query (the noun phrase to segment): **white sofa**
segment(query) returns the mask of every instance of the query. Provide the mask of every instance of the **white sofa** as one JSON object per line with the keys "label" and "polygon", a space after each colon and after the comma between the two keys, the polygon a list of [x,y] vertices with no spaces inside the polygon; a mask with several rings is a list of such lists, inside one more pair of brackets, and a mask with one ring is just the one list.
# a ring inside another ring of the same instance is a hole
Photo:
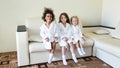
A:
{"label": "white sofa", "polygon": [[[102,60],[113,67],[114,68],[120,68],[120,32],[117,31],[120,31],[120,28],[116,27],[116,29],[112,29],[101,27],[95,27],[93,28],[85,28],[85,32],[86,31],[84,34],[85,36],[94,40],[93,55],[94,56],[95,56]],[[107,34],[105,33],[107,29],[108,32],[109,30],[109,34]]]}
{"label": "white sofa", "polygon": [[[46,63],[48,59],[48,55],[49,55],[47,50],[44,48],[44,44],[43,46],[42,43],[41,38],[39,32],[40,34],[40,27],[42,23],[39,17],[37,18],[28,18],[26,21],[26,25],[20,25],[17,27],[16,36],[17,52],[18,66],[22,66],[41,63]],[[93,40],[92,40],[88,38],[84,38],[86,39],[85,44],[83,47],[84,47],[86,53],[87,54],[83,56],[79,56],[78,52],[75,49],[75,51],[77,58],[89,56],[92,56]],[[53,61],[56,61],[61,60],[61,51],[59,45],[57,45],[56,50],[55,52]],[[68,55],[66,55],[67,59],[71,59],[71,55],[69,50],[68,49],[66,54]]]}

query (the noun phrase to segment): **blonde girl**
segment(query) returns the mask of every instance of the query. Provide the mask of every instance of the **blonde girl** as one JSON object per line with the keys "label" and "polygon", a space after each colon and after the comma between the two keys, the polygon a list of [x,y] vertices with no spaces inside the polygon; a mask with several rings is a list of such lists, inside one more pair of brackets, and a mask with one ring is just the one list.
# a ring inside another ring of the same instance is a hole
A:
{"label": "blonde girl", "polygon": [[80,56],[84,55],[85,53],[84,49],[83,48],[84,42],[84,38],[82,34],[81,30],[79,26],[80,22],[79,24],[79,20],[77,16],[72,16],[71,18],[71,22],[72,36],[72,40],[75,42],[72,42],[76,45],[77,49],[78,52]]}

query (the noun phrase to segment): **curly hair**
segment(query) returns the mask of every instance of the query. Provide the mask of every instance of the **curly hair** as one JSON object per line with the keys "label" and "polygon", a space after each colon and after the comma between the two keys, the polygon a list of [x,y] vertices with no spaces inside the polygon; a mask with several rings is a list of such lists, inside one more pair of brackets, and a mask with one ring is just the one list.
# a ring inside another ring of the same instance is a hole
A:
{"label": "curly hair", "polygon": [[52,9],[48,8],[45,8],[43,14],[42,18],[45,22],[46,20],[45,21],[46,14],[51,14],[52,16],[52,21],[56,20],[55,19],[55,17]]}
{"label": "curly hair", "polygon": [[68,16],[67,13],[63,12],[64,13],[61,13],[59,18],[59,22],[63,22],[61,20],[62,15],[64,15],[67,19],[67,21],[66,22],[70,24],[70,21]]}

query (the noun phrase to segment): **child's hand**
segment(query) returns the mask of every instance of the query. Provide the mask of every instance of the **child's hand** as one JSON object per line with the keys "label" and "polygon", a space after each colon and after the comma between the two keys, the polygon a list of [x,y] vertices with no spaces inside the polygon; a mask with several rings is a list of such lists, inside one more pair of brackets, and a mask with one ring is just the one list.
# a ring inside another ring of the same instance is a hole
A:
{"label": "child's hand", "polygon": [[55,42],[58,42],[58,37],[55,37]]}
{"label": "child's hand", "polygon": [[84,37],[82,37],[83,41],[86,41]]}
{"label": "child's hand", "polygon": [[55,37],[56,40],[58,40],[58,37]]}
{"label": "child's hand", "polygon": [[63,38],[64,41],[68,41],[68,38],[66,37]]}
{"label": "child's hand", "polygon": [[48,42],[49,42],[49,38],[47,37],[44,39]]}

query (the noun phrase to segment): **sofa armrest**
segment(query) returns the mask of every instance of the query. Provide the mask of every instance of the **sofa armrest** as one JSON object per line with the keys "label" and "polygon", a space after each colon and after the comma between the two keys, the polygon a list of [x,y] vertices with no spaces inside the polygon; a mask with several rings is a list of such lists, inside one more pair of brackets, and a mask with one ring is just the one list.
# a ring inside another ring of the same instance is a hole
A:
{"label": "sofa armrest", "polygon": [[18,26],[17,27],[17,32],[23,32],[27,31],[27,29],[25,25],[20,25]]}
{"label": "sofa armrest", "polygon": [[28,43],[28,33],[25,25],[19,25],[21,26],[17,26],[16,37],[17,53],[18,62],[18,66],[30,65],[29,64],[29,52],[28,48],[29,50]]}

